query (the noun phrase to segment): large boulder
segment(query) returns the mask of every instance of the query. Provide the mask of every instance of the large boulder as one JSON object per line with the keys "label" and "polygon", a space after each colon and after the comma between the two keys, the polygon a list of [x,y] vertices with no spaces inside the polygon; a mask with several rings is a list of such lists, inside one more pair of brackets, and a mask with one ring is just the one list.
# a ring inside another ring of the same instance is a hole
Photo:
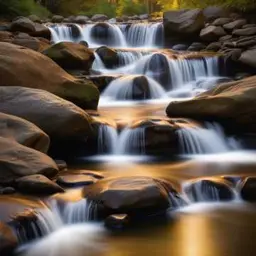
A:
{"label": "large boulder", "polygon": [[239,131],[256,133],[256,99],[256,76],[252,76],[252,77],[237,81],[222,84],[207,92],[200,95],[194,99],[182,102],[174,102],[170,103],[166,110],[167,115],[170,117],[187,117],[206,120],[213,120],[222,122],[223,124],[231,129],[235,129]]}
{"label": "large boulder", "polygon": [[194,9],[192,10],[188,10],[170,11],[164,12],[164,16],[163,17],[164,21],[165,33],[170,34],[177,33],[183,35],[191,35],[199,34],[200,30],[204,27],[205,18],[204,17],[203,11],[200,9]]}
{"label": "large boulder", "polygon": [[99,96],[99,91],[89,79],[78,80],[68,74],[49,58],[39,53],[22,47],[7,43],[0,43],[0,86],[19,86],[43,89],[63,98],[71,101],[85,109],[96,109],[97,107]]}
{"label": "large boulder", "polygon": [[46,134],[40,129],[32,123],[21,118],[15,116],[9,115],[2,113],[0,113],[0,137],[2,137],[14,140],[23,145],[31,148],[35,149],[44,153],[47,153],[49,147],[50,141],[50,140],[47,134]]}
{"label": "large boulder", "polygon": [[90,124],[91,120],[88,114],[70,102],[64,100],[50,93],[43,90],[12,86],[10,87],[0,86],[0,93],[1,97],[0,106],[0,111],[9,114],[21,117],[35,124],[48,134],[50,137],[63,139],[64,138],[72,139],[73,138],[85,138],[92,133]]}
{"label": "large boulder", "polygon": [[12,254],[18,245],[18,239],[15,235],[11,227],[2,222],[0,222],[0,255],[3,256],[8,256],[12,255]]}
{"label": "large boulder", "polygon": [[[253,49],[249,50],[251,49],[248,50],[243,52],[240,57],[239,60],[240,63],[245,64],[249,66],[250,66],[255,69],[256,67],[256,49]],[[252,44],[255,45],[256,45],[256,41],[254,40],[250,42],[254,43]]]}
{"label": "large boulder", "polygon": [[170,185],[167,186],[163,181],[154,179],[150,177],[137,176],[131,177],[122,177],[106,179],[102,180],[91,186],[87,189],[85,188],[83,193],[86,198],[90,200],[99,204],[99,209],[103,209],[106,215],[117,213],[126,213],[134,215],[147,214],[154,213],[165,210],[172,205],[169,199],[169,193],[174,192]]}
{"label": "large boulder", "polygon": [[0,181],[4,183],[5,181],[9,181],[19,177],[35,174],[42,174],[48,177],[54,177],[58,172],[58,167],[52,159],[46,155],[40,152],[30,148],[24,146],[12,140],[7,139],[0,137]]}
{"label": "large boulder", "polygon": [[49,195],[57,193],[61,193],[65,191],[58,185],[43,175],[39,174],[33,174],[35,175],[30,175],[16,179],[15,182],[16,187],[19,192],[30,194],[45,195]]}
{"label": "large boulder", "polygon": [[70,42],[62,42],[55,44],[50,47],[44,51],[43,52],[43,53],[54,61],[59,65],[65,69],[85,70],[85,71],[89,72],[90,69],[94,60],[94,56],[93,51],[89,49],[85,46],[81,44]]}
{"label": "large boulder", "polygon": [[204,41],[211,42],[216,41],[221,37],[226,35],[226,33],[222,27],[213,26],[209,26],[201,30],[200,35],[201,39]]}

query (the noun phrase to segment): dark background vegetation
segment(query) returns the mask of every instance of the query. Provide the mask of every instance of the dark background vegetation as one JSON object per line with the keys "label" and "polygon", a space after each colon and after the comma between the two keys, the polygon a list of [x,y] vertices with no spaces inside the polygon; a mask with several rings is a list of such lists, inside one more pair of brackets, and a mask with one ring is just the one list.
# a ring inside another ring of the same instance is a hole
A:
{"label": "dark background vegetation", "polygon": [[0,0],[0,16],[11,17],[22,15],[25,16],[32,14],[36,14],[40,17],[47,17],[53,14],[59,14],[64,16],[75,15],[84,15],[91,16],[98,13],[107,15],[110,17],[125,15],[131,15],[149,13],[157,13],[161,14],[162,11],[181,8],[193,8],[197,7],[201,8],[212,5],[224,6],[246,11],[254,10],[256,7],[256,0]]}

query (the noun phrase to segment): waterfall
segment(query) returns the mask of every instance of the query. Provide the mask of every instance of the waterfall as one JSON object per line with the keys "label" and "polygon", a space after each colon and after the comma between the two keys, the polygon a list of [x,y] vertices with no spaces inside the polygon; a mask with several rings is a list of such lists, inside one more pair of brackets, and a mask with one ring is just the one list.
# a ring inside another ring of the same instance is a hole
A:
{"label": "waterfall", "polygon": [[64,202],[60,203],[55,200],[49,201],[49,208],[40,209],[33,211],[33,220],[29,215],[27,220],[25,216],[20,222],[15,221],[11,224],[16,233],[19,240],[22,243],[48,235],[57,230],[68,224],[74,224],[87,222],[90,220],[95,220],[97,217],[97,205],[93,202],[89,202],[85,198],[77,202]]}
{"label": "waterfall", "polygon": [[219,75],[218,64],[218,57],[204,57],[206,58],[194,59],[183,59],[169,60],[169,72],[171,75],[171,81],[172,87],[173,89],[178,88],[185,84],[189,82],[208,77],[218,76]]}
{"label": "waterfall", "polygon": [[116,151],[115,150],[118,138],[118,134],[116,129],[108,125],[102,124],[98,126],[98,153],[101,154],[108,153],[112,154]]}
{"label": "waterfall", "polygon": [[121,66],[125,66],[131,64],[140,59],[144,56],[150,53],[145,52],[135,51],[127,52],[129,51],[118,51],[118,55],[119,65]]}
{"label": "waterfall", "polygon": [[125,100],[130,99],[130,100],[134,99],[137,100],[154,99],[161,98],[165,96],[165,90],[161,87],[162,86],[152,79],[144,76],[132,75],[128,75],[130,76],[124,76],[120,78],[118,78],[112,81],[105,90],[102,95],[102,98],[107,98],[117,100]]}
{"label": "waterfall", "polygon": [[49,29],[51,32],[51,40],[55,43],[64,42],[62,41],[71,42],[78,42],[82,39],[81,36],[81,31],[80,26],[73,24],[72,26],[62,25],[55,25],[51,27],[49,27]]}
{"label": "waterfall", "polygon": [[128,28],[123,26],[123,30],[126,36],[126,38],[128,46],[134,47],[138,47],[151,48],[158,46],[156,45],[162,46],[163,42],[163,27],[162,23],[138,23],[134,24],[130,24]]}
{"label": "waterfall", "polygon": [[233,149],[239,149],[239,143],[234,139],[226,137],[222,129],[219,125],[215,123],[211,124],[207,123],[206,128],[196,127],[185,127],[178,130],[178,136],[182,154],[212,154],[216,153],[227,152]]}
{"label": "waterfall", "polygon": [[144,127],[140,127],[138,128],[132,128],[134,129],[128,128],[124,129],[121,133],[118,140],[117,146],[115,150],[115,154],[121,155],[128,154],[139,154],[144,155],[145,153],[145,129]]}
{"label": "waterfall", "polygon": [[106,69],[106,68],[102,60],[99,55],[95,52],[94,53],[95,59],[92,66],[92,70],[94,70],[98,71]]}
{"label": "waterfall", "polygon": [[98,132],[98,152],[101,154],[107,153],[111,155],[129,155],[138,153],[142,155],[145,154],[145,127],[135,128],[125,128],[119,135],[115,128],[108,126],[110,125],[100,124]]}
{"label": "waterfall", "polygon": [[[93,24],[87,24],[82,26],[77,24],[71,24],[76,28],[79,35],[79,39],[88,42],[89,46],[93,48],[98,47],[104,45],[115,47],[151,47],[149,48],[156,47],[157,45],[161,46],[163,43],[163,27],[162,23],[142,23],[126,25],[121,25],[104,22]],[[77,40],[72,34],[72,27],[69,25],[55,25],[49,27],[52,35],[52,41],[55,43],[63,41],[72,41],[76,42]]]}

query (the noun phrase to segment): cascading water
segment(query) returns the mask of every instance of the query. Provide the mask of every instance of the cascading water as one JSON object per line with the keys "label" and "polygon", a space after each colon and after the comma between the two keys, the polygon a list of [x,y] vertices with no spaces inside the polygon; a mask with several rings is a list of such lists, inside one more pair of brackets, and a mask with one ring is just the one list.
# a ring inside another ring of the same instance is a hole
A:
{"label": "cascading water", "polygon": [[125,154],[133,154],[144,155],[145,153],[145,130],[144,126],[139,128],[132,128],[134,129],[128,128],[124,129],[121,133],[119,137],[118,142],[115,153],[118,154],[124,155]]}
{"label": "cascading water", "polygon": [[[98,153],[100,154],[121,155],[126,155],[137,154],[141,155],[145,154],[145,128],[141,127],[142,128],[126,128],[118,134],[116,130],[108,125],[102,124],[98,132]],[[112,146],[108,146],[108,150],[106,150],[106,145],[108,144]]]}
{"label": "cascading water", "polygon": [[114,127],[108,126],[110,125],[100,124],[98,130],[98,153],[101,154],[109,153],[110,154],[114,154],[115,150],[116,150],[116,145],[118,141],[118,135],[117,131]]}
{"label": "cascading water", "polygon": [[[115,47],[147,47],[151,48],[163,45],[163,27],[162,23],[143,23],[123,25],[101,22],[102,23],[91,24],[87,24],[83,26],[76,24],[72,25],[78,30],[80,40],[87,41],[90,47],[96,47],[104,45]],[[72,29],[70,25],[55,25],[49,27],[52,35],[52,41],[55,43],[63,41],[72,41],[76,42],[77,40],[72,34]]]}
{"label": "cascading water", "polygon": [[162,98],[165,96],[165,92],[161,85],[152,79],[145,76],[130,75],[128,76],[124,76],[115,80],[110,83],[106,89],[102,94],[102,102],[106,99],[119,100],[140,100],[153,99]]}
{"label": "cascading water", "polygon": [[239,144],[236,140],[231,138],[227,138],[221,128],[218,124],[214,123],[215,124],[206,124],[206,128],[196,127],[186,127],[182,128],[177,131],[179,139],[182,154],[212,154],[216,153],[227,152],[233,149],[238,149],[240,148]]}
{"label": "cascading water", "polygon": [[150,54],[146,52],[136,51],[118,51],[118,57],[119,65],[121,66],[125,66],[131,64],[140,59],[144,56]]}
{"label": "cascading water", "polygon": [[35,210],[32,214],[33,217],[24,218],[20,222],[14,221],[12,226],[17,235],[20,243],[24,243],[50,234],[63,228],[64,226],[69,225],[88,222],[90,220],[95,220],[97,217],[97,205],[93,202],[89,202],[85,199],[81,199],[80,201],[74,202],[63,202],[61,203],[55,200],[49,201],[49,207],[42,209]]}
{"label": "cascading water", "polygon": [[151,48],[159,46],[162,46],[163,42],[163,24],[161,23],[139,23],[135,24],[132,24],[127,26],[127,25],[123,26],[122,30],[126,37],[128,47],[138,47]]}
{"label": "cascading water", "polygon": [[81,28],[79,25],[73,24],[72,25],[55,25],[51,27],[49,27],[49,29],[51,32],[52,42],[57,43],[65,41],[66,42],[78,42],[82,40],[81,32]]}

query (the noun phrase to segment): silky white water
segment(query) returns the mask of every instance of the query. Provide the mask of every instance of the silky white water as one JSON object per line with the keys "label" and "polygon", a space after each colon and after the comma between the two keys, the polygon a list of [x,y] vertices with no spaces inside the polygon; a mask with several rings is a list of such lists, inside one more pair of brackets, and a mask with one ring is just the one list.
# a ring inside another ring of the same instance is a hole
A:
{"label": "silky white water", "polygon": [[[79,39],[87,42],[91,48],[98,47],[104,45],[121,48],[130,47],[143,47],[154,48],[158,46],[162,46],[163,40],[163,25],[160,23],[143,23],[123,25],[116,24],[110,23],[98,23],[94,24],[87,24],[82,26],[77,24],[75,24],[79,33]],[[68,25],[55,25],[49,27],[52,35],[52,41],[55,43],[63,41],[72,41],[76,42],[78,40],[72,36],[72,28]],[[97,35],[97,28],[101,35]]]}
{"label": "silky white water", "polygon": [[240,146],[238,142],[233,138],[227,138],[224,133],[221,127],[217,123],[212,124],[208,123],[205,128],[196,126],[192,127],[185,127],[177,131],[182,154],[208,154],[223,153],[227,152],[231,150],[239,150]]}
{"label": "silky white water", "polygon": [[103,101],[107,99],[112,100],[118,100],[141,99],[141,100],[146,99],[150,99],[165,98],[165,90],[157,82],[152,79],[148,77],[135,75],[128,75],[130,76],[125,76],[116,79],[111,82],[102,94],[101,98]]}

